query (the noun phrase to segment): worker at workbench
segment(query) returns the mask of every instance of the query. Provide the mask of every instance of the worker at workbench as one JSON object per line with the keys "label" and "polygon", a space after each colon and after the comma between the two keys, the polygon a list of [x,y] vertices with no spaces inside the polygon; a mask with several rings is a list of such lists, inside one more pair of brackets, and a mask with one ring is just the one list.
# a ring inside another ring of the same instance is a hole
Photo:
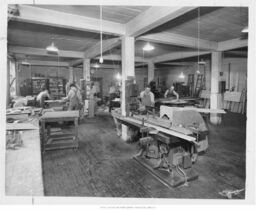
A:
{"label": "worker at workbench", "polygon": [[149,85],[147,86],[146,86],[145,90],[140,93],[140,97],[139,98],[141,99],[140,110],[146,110],[146,107],[153,107],[155,102],[154,99],[154,95],[151,91],[151,89]]}
{"label": "worker at workbench", "polygon": [[45,100],[50,99],[51,99],[49,92],[46,88],[42,88],[42,91],[37,95],[36,100],[38,104],[39,102],[40,107],[45,108]]}
{"label": "worker at workbench", "polygon": [[81,94],[79,90],[73,82],[71,85],[70,83],[70,89],[68,93],[67,97],[66,97],[62,100],[65,102],[69,102],[68,109],[69,110],[80,110],[81,105],[82,103],[82,99]]}
{"label": "worker at workbench", "polygon": [[176,99],[179,100],[179,95],[175,90],[174,86],[173,85],[168,89],[167,89],[164,95],[165,98],[172,97],[172,96],[176,96]]}

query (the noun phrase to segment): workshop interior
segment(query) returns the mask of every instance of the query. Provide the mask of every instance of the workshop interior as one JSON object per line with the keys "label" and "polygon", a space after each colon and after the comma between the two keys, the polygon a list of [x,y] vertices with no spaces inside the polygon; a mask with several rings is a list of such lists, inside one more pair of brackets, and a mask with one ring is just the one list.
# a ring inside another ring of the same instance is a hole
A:
{"label": "workshop interior", "polygon": [[235,199],[242,200],[246,198],[246,143],[247,96],[248,20],[248,7],[187,6],[117,5],[83,5],[9,4],[7,14],[8,19],[7,38],[7,70],[5,165],[5,196],[109,197],[114,198],[224,199]]}

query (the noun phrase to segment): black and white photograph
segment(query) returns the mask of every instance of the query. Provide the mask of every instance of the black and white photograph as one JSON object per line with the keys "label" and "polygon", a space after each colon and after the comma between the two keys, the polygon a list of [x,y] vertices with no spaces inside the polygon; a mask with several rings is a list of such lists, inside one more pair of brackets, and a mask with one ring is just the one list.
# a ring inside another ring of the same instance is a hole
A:
{"label": "black and white photograph", "polygon": [[1,131],[1,199],[4,204],[42,204],[85,203],[106,205],[106,199],[114,200],[119,199],[128,209],[129,205],[143,204],[145,208],[150,208],[159,201],[163,204],[204,201],[228,204],[246,204],[255,203],[255,121],[255,2],[249,1],[180,1],[72,1],[6,0],[1,6]]}

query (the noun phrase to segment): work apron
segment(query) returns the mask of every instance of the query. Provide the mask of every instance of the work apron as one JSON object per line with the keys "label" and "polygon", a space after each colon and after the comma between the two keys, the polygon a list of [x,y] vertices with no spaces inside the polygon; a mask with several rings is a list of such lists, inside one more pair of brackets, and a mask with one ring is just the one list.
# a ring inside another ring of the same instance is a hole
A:
{"label": "work apron", "polygon": [[79,99],[77,95],[77,91],[75,91],[75,95],[71,98],[70,99],[68,110],[79,110]]}
{"label": "work apron", "polygon": [[142,105],[145,106],[152,106],[152,104],[150,94],[144,94],[141,100],[142,100]]}

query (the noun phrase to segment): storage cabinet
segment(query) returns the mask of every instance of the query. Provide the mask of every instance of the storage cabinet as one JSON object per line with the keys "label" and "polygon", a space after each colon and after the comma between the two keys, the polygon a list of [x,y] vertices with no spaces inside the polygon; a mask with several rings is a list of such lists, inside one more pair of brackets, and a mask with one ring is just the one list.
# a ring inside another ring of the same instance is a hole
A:
{"label": "storage cabinet", "polygon": [[48,89],[53,99],[60,99],[60,98],[65,96],[66,95],[65,90],[66,80],[62,78],[50,77],[51,78],[36,77],[32,77],[31,81],[32,87],[32,95],[37,95],[41,92],[44,87]]}

